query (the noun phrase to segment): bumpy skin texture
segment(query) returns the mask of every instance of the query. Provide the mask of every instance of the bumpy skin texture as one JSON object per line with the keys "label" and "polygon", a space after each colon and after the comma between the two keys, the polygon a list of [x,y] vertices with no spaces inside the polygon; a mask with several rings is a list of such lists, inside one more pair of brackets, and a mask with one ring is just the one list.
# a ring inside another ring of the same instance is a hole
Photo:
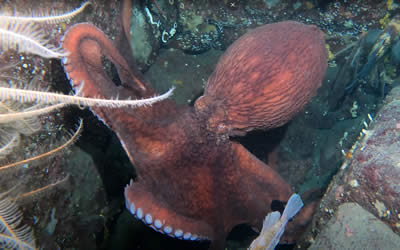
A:
{"label": "bumpy skin texture", "polygon": [[[292,22],[286,22],[262,26],[247,34],[232,45],[222,58],[208,83],[204,96],[197,101],[194,108],[188,106],[180,107],[170,100],[134,110],[127,108],[110,109],[106,108],[92,108],[93,112],[117,134],[137,172],[137,180],[126,188],[125,193],[128,208],[135,211],[140,207],[144,214],[150,214],[153,222],[157,218],[162,224],[161,229],[149,223],[155,229],[162,232],[168,226],[212,241],[212,249],[222,249],[227,235],[236,224],[247,223],[259,227],[270,208],[272,200],[287,201],[292,192],[290,186],[272,169],[246,150],[242,145],[229,140],[229,135],[245,133],[253,129],[266,129],[283,125],[302,109],[320,85],[327,66],[323,35],[316,27]],[[75,88],[81,87],[81,82],[85,81],[80,94],[86,97],[144,98],[155,94],[149,84],[144,82],[140,74],[127,66],[124,60],[101,31],[89,24],[78,24],[69,29],[63,40],[63,47],[70,52],[64,63],[65,70]],[[104,74],[100,57],[106,55],[118,69],[122,85],[117,86]]]}
{"label": "bumpy skin texture", "polygon": [[279,127],[291,120],[294,115],[305,106],[320,85],[327,66],[327,57],[324,48],[323,33],[315,26],[308,26],[294,22],[282,22],[274,24],[261,26],[245,34],[229,47],[220,60],[215,71],[210,78],[203,97],[196,101],[196,109],[210,114],[208,124],[211,129],[221,133],[240,134],[256,129],[267,129]]}

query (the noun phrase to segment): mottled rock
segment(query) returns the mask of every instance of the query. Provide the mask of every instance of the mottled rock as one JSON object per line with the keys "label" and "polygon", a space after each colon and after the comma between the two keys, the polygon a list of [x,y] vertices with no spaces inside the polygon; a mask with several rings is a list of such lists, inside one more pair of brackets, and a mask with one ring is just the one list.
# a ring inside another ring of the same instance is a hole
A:
{"label": "mottled rock", "polygon": [[332,217],[325,228],[317,237],[309,250],[325,249],[329,249],[333,250],[338,249],[397,249],[400,244],[400,238],[385,224],[376,217],[364,209],[356,203],[346,203],[339,206],[338,210],[334,217]]}
{"label": "mottled rock", "polygon": [[375,120],[365,132],[365,136],[359,143],[359,145],[354,153],[354,157],[350,163],[350,169],[344,180],[347,185],[357,181],[358,185],[350,185],[349,190],[349,198],[355,201],[378,217],[391,225],[393,229],[399,232],[400,218],[400,186],[399,182],[400,178],[400,143],[399,138],[400,124],[397,119],[400,112],[400,88],[395,88],[386,99],[385,104],[376,116]]}
{"label": "mottled rock", "polygon": [[391,50],[391,55],[394,63],[399,64],[400,62],[400,41],[397,41],[393,46]]}
{"label": "mottled rock", "polygon": [[157,52],[160,47],[160,32],[148,22],[146,14],[142,9],[133,6],[132,11],[130,34],[130,45],[137,65],[140,70],[148,68],[152,63],[157,54]]}
{"label": "mottled rock", "polygon": [[198,55],[191,55],[183,53],[181,50],[173,49],[169,49],[167,50],[161,50],[160,53],[155,62],[145,74],[145,77],[159,93],[164,93],[173,86],[176,88],[172,97],[178,104],[186,104],[192,102],[203,93],[203,89],[208,77],[212,72],[222,52],[214,50]]}
{"label": "mottled rock", "polygon": [[[314,218],[312,231],[307,234],[299,247],[303,247],[317,239],[316,250],[320,245],[325,249],[355,249],[350,245],[357,241],[357,249],[396,249],[386,245],[376,245],[366,244],[366,240],[375,244],[399,244],[400,222],[400,144],[399,137],[400,125],[398,118],[400,111],[400,87],[396,87],[390,93],[385,100],[382,108],[360,137],[351,150],[346,153],[346,159],[338,173],[332,181],[320,205],[320,210]],[[374,229],[372,235],[384,234],[386,238],[382,238],[387,243],[379,242],[370,236],[364,236],[370,228]],[[330,235],[335,230],[342,233],[341,238],[332,239]],[[362,207],[364,212],[360,212],[360,208],[355,208],[356,205],[341,205],[351,201]],[[352,236],[358,234],[364,234],[362,239],[354,240]],[[361,223],[362,215],[372,217]],[[338,222],[343,216],[350,217],[344,222]],[[382,222],[387,225],[389,230],[385,229],[381,226]],[[330,241],[335,247],[329,248]],[[347,209],[346,214],[341,211],[345,208]],[[343,236],[343,231],[350,236]],[[339,241],[344,245],[337,245]],[[389,234],[390,230],[395,233]],[[323,239],[325,243],[319,242]],[[348,226],[354,223],[353,227]]]}

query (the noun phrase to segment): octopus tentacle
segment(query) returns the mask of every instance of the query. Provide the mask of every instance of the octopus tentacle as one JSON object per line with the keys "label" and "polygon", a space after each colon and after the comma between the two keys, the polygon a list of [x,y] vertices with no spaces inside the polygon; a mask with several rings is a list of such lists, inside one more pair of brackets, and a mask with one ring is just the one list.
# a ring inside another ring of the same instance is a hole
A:
{"label": "octopus tentacle", "polygon": [[214,238],[212,228],[206,223],[200,220],[196,220],[176,213],[173,209],[169,208],[167,203],[163,201],[159,198],[155,198],[152,193],[148,191],[139,183],[135,183],[132,182],[126,186],[125,191],[126,208],[137,218],[141,220],[155,230],[172,237],[187,240],[210,240]]}
{"label": "octopus tentacle", "polygon": [[[86,23],[81,23],[70,27],[63,38],[63,46],[70,54],[62,60],[67,77],[70,79],[71,84],[75,89],[79,88],[80,93],[86,97],[104,98],[108,99],[117,97],[121,99],[136,98],[140,97],[144,98],[154,96],[154,91],[149,84],[142,80],[141,74],[133,69],[129,68],[129,65],[101,30],[90,24]],[[162,126],[163,123],[158,121],[170,120],[178,114],[178,110],[174,102],[165,99],[162,104],[156,103],[151,106],[136,109],[133,114],[132,109],[126,108],[113,109],[112,113],[108,108],[92,107],[91,109],[99,119],[116,132],[131,161],[134,162],[132,155],[132,151],[143,152],[154,149],[154,142],[160,139],[157,137],[165,138],[154,132],[166,130]],[[116,86],[104,71],[101,58],[103,54],[112,61],[118,70],[119,75],[122,82],[122,86]],[[137,138],[138,135],[144,139]]]}
{"label": "octopus tentacle", "polygon": [[[225,213],[232,212],[224,223],[226,225],[224,229],[226,233],[230,232],[234,226],[238,224],[247,223],[255,227],[261,226],[262,218],[269,209],[269,207],[273,200],[287,201],[292,193],[291,186],[273,169],[258,159],[240,144],[233,142],[231,144],[233,158],[232,167],[224,174],[224,178],[230,180],[231,184],[240,186],[241,188],[233,191],[235,198],[235,202],[228,202],[230,207],[240,206],[232,210],[226,209]],[[250,215],[247,211],[252,211]]]}
{"label": "octopus tentacle", "polygon": [[[70,80],[71,85],[75,88],[80,86],[82,82],[84,83],[82,92],[85,97],[104,97],[109,98],[119,96],[126,96],[125,90],[131,89],[129,96],[134,97],[146,97],[154,94],[152,88],[141,79],[140,74],[129,67],[127,63],[103,32],[93,25],[86,23],[83,23],[74,25],[68,29],[62,40],[62,46],[70,53],[62,61],[67,76]],[[125,89],[122,91],[117,92],[115,85],[104,72],[101,59],[101,55],[105,55],[117,67],[120,78]]]}

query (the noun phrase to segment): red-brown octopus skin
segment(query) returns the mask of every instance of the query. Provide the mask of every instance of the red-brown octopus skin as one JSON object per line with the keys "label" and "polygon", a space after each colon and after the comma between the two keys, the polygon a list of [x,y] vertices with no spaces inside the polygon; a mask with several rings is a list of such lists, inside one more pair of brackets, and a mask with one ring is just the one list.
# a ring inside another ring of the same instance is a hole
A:
{"label": "red-brown octopus skin", "polygon": [[[194,106],[179,106],[169,99],[149,106],[135,109],[127,108],[107,108],[93,107],[92,111],[117,134],[137,173],[137,179],[125,188],[126,205],[132,214],[156,230],[177,238],[189,240],[211,240],[211,249],[223,249],[226,236],[237,224],[246,223],[260,228],[263,219],[270,211],[270,205],[273,200],[287,201],[292,193],[291,187],[272,169],[249,152],[241,144],[230,140],[230,136],[244,135],[253,129],[270,129],[283,125],[301,111],[320,85],[327,67],[327,57],[323,33],[316,27],[289,21],[261,26],[245,34],[229,47],[220,60],[215,71],[209,79],[203,96],[198,99]],[[156,93],[136,70],[130,68],[118,51],[100,30],[89,24],[76,24],[69,29],[63,39],[63,47],[70,53],[63,61],[65,71],[75,89],[80,88],[81,96],[101,98],[144,98],[152,96]],[[117,66],[121,82],[117,87],[105,74],[101,61],[102,54]]]}

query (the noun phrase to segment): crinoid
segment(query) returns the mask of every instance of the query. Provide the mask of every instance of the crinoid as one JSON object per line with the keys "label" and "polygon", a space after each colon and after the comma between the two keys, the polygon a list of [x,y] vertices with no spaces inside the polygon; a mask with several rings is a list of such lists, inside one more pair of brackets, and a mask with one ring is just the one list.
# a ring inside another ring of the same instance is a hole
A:
{"label": "crinoid", "polygon": [[14,202],[7,198],[2,194],[0,200],[0,249],[15,249],[17,250],[22,249],[29,250],[36,249],[36,246],[32,229],[28,226],[22,223],[22,212],[18,208]]}
{"label": "crinoid", "polygon": [[[66,105],[62,104],[50,105],[46,106],[39,103],[22,103],[11,100],[1,100],[0,105],[0,193],[9,190],[0,201],[0,249],[35,249],[35,245],[27,226],[19,226],[22,214],[17,208],[17,204],[27,204],[41,197],[64,187],[68,178],[68,174],[59,173],[53,177],[48,175],[55,172],[49,169],[55,166],[49,159],[57,156],[76,141],[82,129],[82,122],[80,122],[78,128],[71,133],[62,128],[62,124],[55,123],[54,115],[43,115]],[[31,85],[36,87],[43,80],[34,76],[29,82],[15,72],[22,70],[22,66],[18,65],[14,67],[3,67],[2,76],[0,82],[1,86]],[[10,221],[6,216],[11,215],[11,211],[13,216],[18,215],[15,222]],[[59,158],[54,162],[61,162]]]}
{"label": "crinoid", "polygon": [[[83,11],[86,6],[90,5],[90,2],[84,2],[81,6],[69,12],[58,14],[48,15],[44,12],[36,16],[32,15],[11,15],[4,13],[0,13],[0,51],[14,50],[17,52],[31,53],[46,58],[65,58],[69,51],[64,51],[61,47],[57,47],[50,43],[50,38],[46,36],[38,24],[42,23],[50,25],[68,21]],[[16,89],[4,87],[0,87],[0,100],[5,100],[10,99],[22,102],[36,102],[42,104],[72,104],[84,106],[93,106],[110,107],[114,108],[123,106],[136,107],[144,105],[150,105],[156,102],[161,101],[169,97],[172,93],[173,89],[171,89],[163,95],[157,96],[143,100],[118,100],[112,99],[108,100],[65,95],[57,93],[51,93],[44,91],[21,89]],[[35,112],[37,113],[41,112],[46,113],[60,107],[60,106],[50,108],[46,108]]]}
{"label": "crinoid", "polygon": [[38,24],[42,23],[47,24],[56,24],[67,21],[82,12],[91,2],[84,2],[81,6],[67,13],[49,15],[45,12],[38,14],[17,14],[11,15],[7,13],[0,13],[0,50],[5,51],[10,49],[14,49],[18,52],[25,52],[35,54],[47,58],[61,58],[66,55],[66,52],[50,43],[50,39],[42,30]]}
{"label": "crinoid", "polygon": [[[79,89],[72,95],[50,92],[51,80],[45,72],[49,71],[48,64],[38,62],[43,62],[42,58],[51,58],[58,59],[65,56],[68,52],[57,46],[54,37],[47,35],[44,31],[44,26],[56,25],[69,20],[83,11],[91,3],[85,2],[72,11],[64,13],[56,13],[42,12],[38,14],[10,14],[0,11],[0,61],[4,63],[0,67],[0,191],[11,190],[4,195],[5,200],[0,200],[0,220],[2,219],[1,208],[2,202],[6,203],[5,210],[16,211],[14,203],[20,204],[35,200],[41,201],[40,197],[67,185],[69,174],[60,167],[65,160],[57,156],[76,141],[83,127],[83,120],[79,122],[77,128],[71,132],[65,128],[62,119],[62,114],[57,111],[68,105],[114,107],[138,107],[144,105],[149,105],[167,98],[172,94],[172,89],[165,94],[140,100],[118,100],[118,96],[109,99],[89,98],[81,97]],[[3,228],[0,224],[0,246],[10,246],[18,250],[22,240],[17,236],[21,233],[16,229],[14,235],[8,226],[3,223]],[[33,54],[33,58],[38,58],[28,63],[24,63],[25,54]],[[43,209],[48,214],[52,205],[48,205]],[[10,59],[19,57],[20,61]],[[55,160],[49,162],[50,157]],[[24,249],[31,249],[27,245]],[[26,232],[24,227],[21,232]]]}

